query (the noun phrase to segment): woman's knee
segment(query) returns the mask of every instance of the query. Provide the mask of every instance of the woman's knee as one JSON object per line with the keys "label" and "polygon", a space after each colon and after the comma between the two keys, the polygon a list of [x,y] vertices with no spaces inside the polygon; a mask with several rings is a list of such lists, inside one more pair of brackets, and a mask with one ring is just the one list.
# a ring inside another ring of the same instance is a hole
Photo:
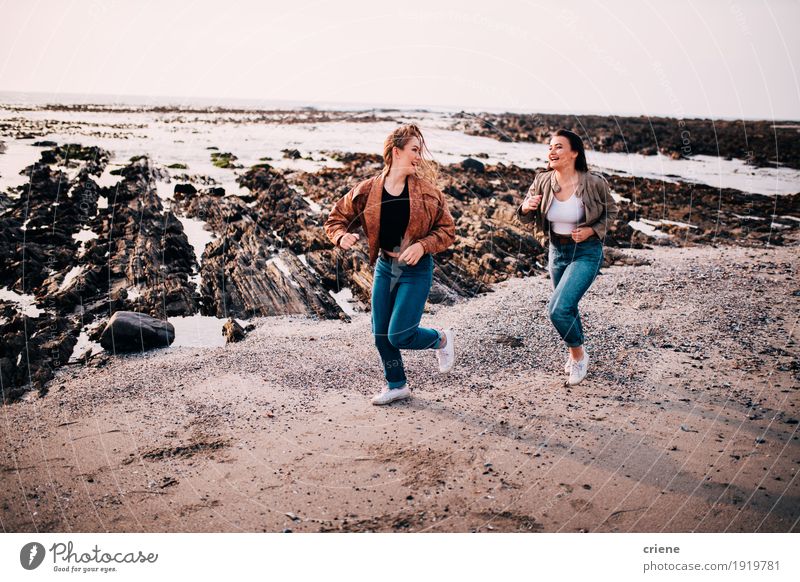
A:
{"label": "woman's knee", "polygon": [[388,338],[389,343],[396,348],[400,349],[404,349],[413,343],[414,338],[416,334],[417,328],[416,328],[399,331],[394,331],[389,333]]}
{"label": "woman's knee", "polygon": [[552,322],[562,321],[574,318],[574,309],[571,308],[562,301],[558,301],[555,297],[548,304],[548,313],[549,317]]}

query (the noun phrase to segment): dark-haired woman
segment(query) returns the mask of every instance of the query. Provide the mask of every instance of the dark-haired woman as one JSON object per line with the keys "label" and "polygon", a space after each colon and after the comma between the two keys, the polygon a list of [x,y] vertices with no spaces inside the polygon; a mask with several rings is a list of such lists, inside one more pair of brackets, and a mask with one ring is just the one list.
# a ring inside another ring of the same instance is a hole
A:
{"label": "dark-haired woman", "polygon": [[549,242],[549,257],[548,266],[554,290],[548,306],[551,321],[568,348],[568,355],[564,371],[569,374],[567,383],[574,386],[584,379],[588,370],[589,357],[584,345],[584,336],[577,305],[595,279],[603,260],[603,243],[608,229],[616,217],[618,210],[605,179],[600,175],[589,172],[583,142],[577,134],[561,128],[550,140],[547,171],[537,174],[518,212],[519,221],[533,226],[535,236],[544,247]]}
{"label": "dark-haired woman", "polygon": [[436,167],[425,155],[427,151],[422,133],[415,124],[399,126],[385,139],[383,155],[385,165],[381,174],[360,183],[338,201],[325,224],[326,235],[337,246],[348,251],[360,238],[355,231],[361,226],[368,240],[370,263],[375,265],[372,295],[372,332],[383,366],[386,385],[383,391],[372,399],[373,404],[381,405],[410,397],[400,349],[435,349],[441,373],[450,371],[455,362],[454,335],[451,329],[438,330],[419,326],[433,278],[433,255],[448,248],[454,242],[455,228],[443,194],[436,185]]}

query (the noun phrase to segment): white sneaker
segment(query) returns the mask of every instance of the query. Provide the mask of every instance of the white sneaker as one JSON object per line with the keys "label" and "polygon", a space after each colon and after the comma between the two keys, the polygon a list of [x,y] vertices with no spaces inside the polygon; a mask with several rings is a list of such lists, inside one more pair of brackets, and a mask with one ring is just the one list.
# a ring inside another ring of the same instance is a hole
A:
{"label": "white sneaker", "polygon": [[566,362],[564,368],[565,373],[570,374],[573,361],[570,355],[569,354]]}
{"label": "white sneaker", "polygon": [[584,347],[584,357],[579,361],[573,361],[571,367],[570,375],[568,381],[568,385],[576,385],[584,379],[587,373],[589,358],[588,353]]}
{"label": "white sneaker", "polygon": [[439,371],[442,373],[446,373],[452,370],[455,362],[454,335],[455,335],[452,329],[445,329],[443,332],[446,339],[446,344],[443,348],[435,350],[439,366]]}
{"label": "white sneaker", "polygon": [[377,405],[384,405],[399,400],[406,399],[411,397],[411,391],[407,385],[406,385],[401,388],[394,389],[390,389],[387,387],[379,394],[372,398],[372,404]]}

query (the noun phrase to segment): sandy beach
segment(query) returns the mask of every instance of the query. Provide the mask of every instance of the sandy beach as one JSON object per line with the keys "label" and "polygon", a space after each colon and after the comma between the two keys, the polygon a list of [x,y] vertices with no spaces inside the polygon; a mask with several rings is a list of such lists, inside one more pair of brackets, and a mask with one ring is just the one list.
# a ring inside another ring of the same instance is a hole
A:
{"label": "sandy beach", "polygon": [[544,275],[506,280],[489,293],[451,305],[431,305],[422,323],[453,326],[457,334],[458,364],[449,376],[437,374],[432,352],[404,353],[414,399],[379,408],[368,401],[382,384],[367,313],[355,314],[351,323],[293,316],[260,318],[244,342],[214,349],[170,348],[133,356],[97,357],[92,364],[62,367],[48,384],[48,394],[28,393],[21,402],[2,407],[2,527],[4,531],[243,532],[405,531],[410,532],[787,532],[800,530],[797,325],[799,298],[796,246],[758,248],[693,246],[621,251],[651,264],[605,268],[581,305],[592,364],[586,382],[576,387],[564,387],[564,352],[544,311],[551,284]]}

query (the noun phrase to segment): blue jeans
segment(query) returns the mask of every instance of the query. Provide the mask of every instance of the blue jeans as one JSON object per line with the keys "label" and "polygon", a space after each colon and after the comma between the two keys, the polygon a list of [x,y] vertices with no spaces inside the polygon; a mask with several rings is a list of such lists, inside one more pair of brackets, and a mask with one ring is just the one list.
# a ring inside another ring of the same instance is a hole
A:
{"label": "blue jeans", "polygon": [[414,267],[380,257],[375,266],[372,294],[372,329],[376,346],[380,355],[387,384],[390,389],[402,388],[407,383],[400,349],[430,349],[438,347],[440,337],[437,330],[419,327],[424,307],[433,281],[433,260],[430,254],[425,254]]}
{"label": "blue jeans", "polygon": [[581,243],[568,242],[564,243],[551,239],[549,247],[549,262],[548,266],[554,290],[548,306],[548,310],[551,321],[569,348],[583,346],[584,338],[577,304],[595,279],[603,260],[603,245],[600,239],[593,237]]}

